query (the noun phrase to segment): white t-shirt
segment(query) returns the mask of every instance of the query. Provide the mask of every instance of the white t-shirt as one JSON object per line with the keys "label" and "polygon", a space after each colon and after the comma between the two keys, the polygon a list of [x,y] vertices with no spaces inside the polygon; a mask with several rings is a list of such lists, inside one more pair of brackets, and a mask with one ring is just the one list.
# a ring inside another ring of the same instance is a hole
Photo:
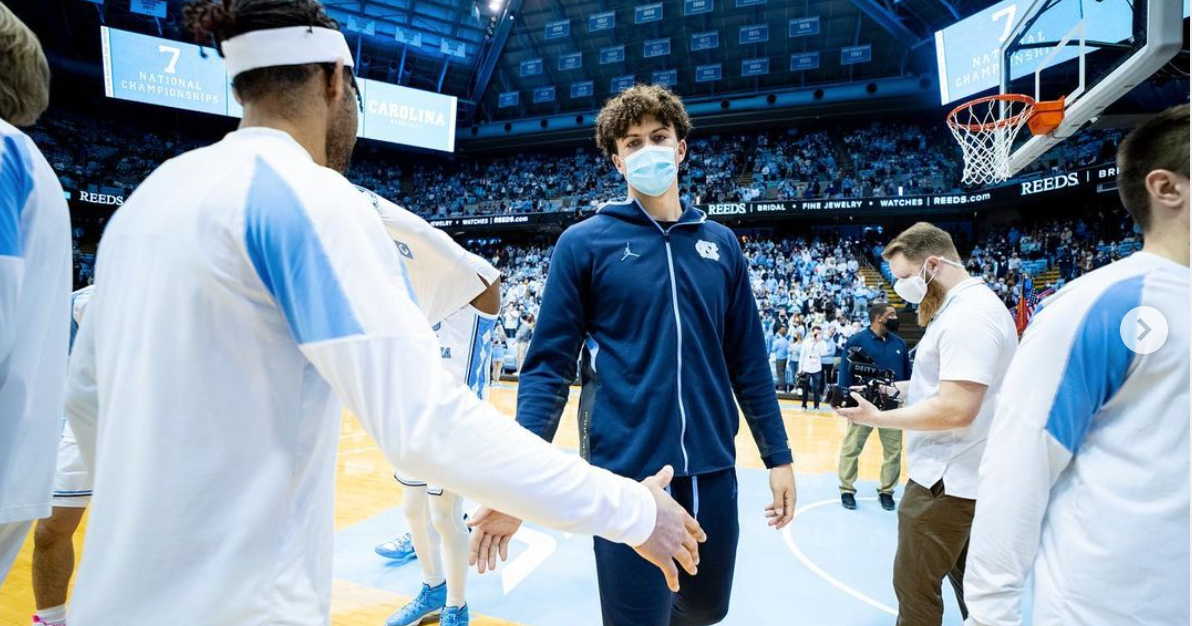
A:
{"label": "white t-shirt", "polygon": [[69,215],[62,187],[47,161],[29,138],[19,130],[0,119],[0,524],[41,518],[49,516],[64,391],[70,323],[71,263],[71,239]]}
{"label": "white t-shirt", "polygon": [[[965,576],[965,599],[974,621],[984,626],[1023,626],[1023,600],[1032,572],[1034,626],[1169,626],[1189,623],[1189,328],[1189,268],[1154,254],[1140,252],[1081,277],[1044,302],[1023,337],[1021,348],[1007,375],[981,468],[981,481]],[[1121,327],[1129,312],[1141,305],[1156,309],[1165,319],[1169,334],[1160,348],[1148,354],[1133,353],[1121,339]]]}
{"label": "white t-shirt", "polygon": [[938,395],[941,381],[965,381],[989,386],[978,413],[969,427],[949,430],[929,431],[906,431],[909,478],[927,489],[943,478],[946,495],[976,500],[979,468],[1003,379],[1017,348],[1017,331],[1012,318],[1005,306],[980,278],[970,278],[952,288],[916,348],[916,355],[907,398],[909,406]]}

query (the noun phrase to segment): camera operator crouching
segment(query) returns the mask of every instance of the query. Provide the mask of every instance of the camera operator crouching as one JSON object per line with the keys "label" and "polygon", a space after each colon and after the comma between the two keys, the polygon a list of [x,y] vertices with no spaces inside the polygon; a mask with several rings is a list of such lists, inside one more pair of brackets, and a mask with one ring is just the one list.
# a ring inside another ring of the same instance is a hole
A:
{"label": "camera operator crouching", "polygon": [[858,425],[906,430],[909,479],[899,509],[898,545],[894,565],[894,587],[899,603],[898,626],[941,626],[943,612],[941,584],[945,576],[950,580],[964,616],[963,579],[968,540],[976,505],[979,469],[1002,381],[1017,348],[1017,332],[1009,311],[981,279],[968,275],[949,234],[931,224],[918,223],[897,236],[881,253],[897,280],[894,289],[906,301],[918,304],[918,322],[927,329],[916,349],[916,358],[906,397],[906,407],[882,411],[856,393],[857,408],[838,408],[837,413]]}
{"label": "camera operator crouching", "polygon": [[[850,356],[858,352],[867,356],[877,368],[890,372],[896,382],[910,379],[911,366],[906,343],[896,333],[899,320],[895,308],[890,303],[875,303],[868,308],[870,324],[868,328],[853,335],[845,345],[838,372],[837,389],[841,390],[868,383],[874,378],[855,370]],[[841,448],[838,471],[842,504],[845,509],[853,510],[857,507],[854,484],[858,475],[858,460],[874,427],[851,422]],[[902,444],[902,431],[896,428],[879,428],[878,432],[883,451],[878,492],[882,509],[893,511],[895,507],[893,493],[901,472]]]}

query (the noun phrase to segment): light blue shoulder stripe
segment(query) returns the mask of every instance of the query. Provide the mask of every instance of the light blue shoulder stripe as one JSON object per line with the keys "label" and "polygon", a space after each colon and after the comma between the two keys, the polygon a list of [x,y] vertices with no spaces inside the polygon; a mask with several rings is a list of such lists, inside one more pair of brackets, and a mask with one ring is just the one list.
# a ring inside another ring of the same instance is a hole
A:
{"label": "light blue shoulder stripe", "polygon": [[1119,390],[1124,382],[1134,354],[1124,343],[1120,335],[1120,324],[1129,311],[1140,305],[1145,276],[1137,275],[1120,281],[1110,287],[1090,306],[1076,331],[1063,374],[1047,419],[1046,430],[1073,455],[1078,451],[1091,425],[1094,416]]}
{"label": "light blue shoulder stripe", "polygon": [[281,309],[296,341],[301,344],[363,334],[363,329],[352,309],[312,223],[295,193],[274,169],[258,157],[247,198],[245,217],[245,240],[248,254],[258,275]]}
{"label": "light blue shoulder stripe", "polygon": [[20,229],[21,215],[33,189],[32,163],[24,137],[20,133],[5,133],[0,140],[0,256],[22,257],[24,248],[22,234]]}

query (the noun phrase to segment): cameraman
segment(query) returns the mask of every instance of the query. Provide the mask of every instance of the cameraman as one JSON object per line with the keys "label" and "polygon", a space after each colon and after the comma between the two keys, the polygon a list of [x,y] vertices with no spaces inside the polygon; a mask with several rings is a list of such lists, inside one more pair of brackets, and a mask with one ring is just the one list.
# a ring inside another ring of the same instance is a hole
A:
{"label": "cameraman", "polygon": [[897,280],[894,289],[906,301],[918,304],[918,322],[927,329],[918,346],[905,407],[883,412],[854,392],[859,407],[837,409],[838,414],[859,425],[907,430],[909,478],[899,510],[899,539],[894,568],[894,585],[899,604],[898,626],[940,626],[944,609],[940,586],[945,576],[952,582],[963,615],[968,616],[963,599],[963,576],[969,535],[976,504],[979,467],[1002,382],[1017,347],[1016,327],[1010,313],[982,280],[968,275],[949,234],[929,223],[917,223],[896,237],[882,253]]}
{"label": "cameraman", "polygon": [[[896,381],[908,380],[911,369],[908,351],[902,338],[895,334],[899,320],[894,307],[886,302],[870,305],[868,311],[870,327],[853,335],[845,345],[839,369],[837,383],[841,388],[863,383],[855,377],[848,356],[852,348],[857,348],[873,360],[877,368],[893,372]],[[839,476],[842,506],[850,511],[856,508],[854,484],[858,473],[858,459],[872,431],[872,427],[851,422],[841,448],[838,472]],[[902,431],[894,428],[880,428],[878,432],[883,450],[883,456],[878,493],[882,508],[891,512],[895,507],[893,492],[901,472]]]}

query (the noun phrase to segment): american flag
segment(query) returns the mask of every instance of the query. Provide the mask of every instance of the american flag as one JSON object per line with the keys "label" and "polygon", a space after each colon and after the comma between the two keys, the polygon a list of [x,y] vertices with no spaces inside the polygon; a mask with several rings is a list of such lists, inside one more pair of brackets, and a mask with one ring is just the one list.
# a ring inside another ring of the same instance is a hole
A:
{"label": "american flag", "polygon": [[1017,307],[1016,316],[1016,325],[1019,335],[1024,332],[1037,309],[1040,302],[1056,292],[1053,285],[1042,291],[1035,292],[1033,286],[1030,282],[1024,282]]}

